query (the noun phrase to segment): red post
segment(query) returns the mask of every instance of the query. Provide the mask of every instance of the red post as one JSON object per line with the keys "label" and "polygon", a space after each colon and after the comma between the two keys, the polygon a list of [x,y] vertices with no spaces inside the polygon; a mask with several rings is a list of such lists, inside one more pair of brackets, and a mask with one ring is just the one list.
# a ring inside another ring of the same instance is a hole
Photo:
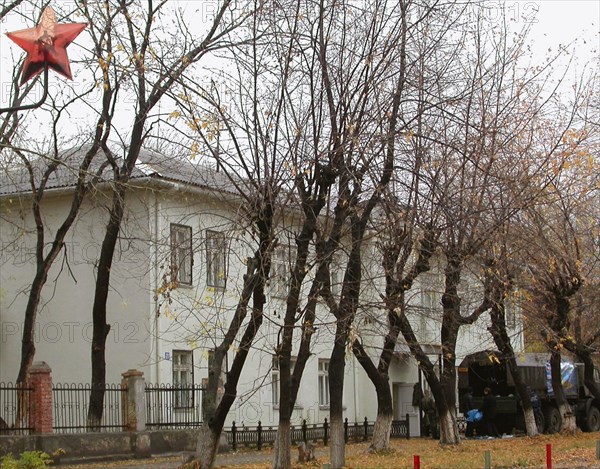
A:
{"label": "red post", "polygon": [[33,393],[30,411],[30,425],[33,429],[33,432],[37,434],[52,433],[53,429],[52,414],[52,386],[51,369],[44,361],[34,363],[30,369],[29,374],[29,384],[33,389]]}
{"label": "red post", "polygon": [[551,444],[546,444],[546,465],[547,469],[552,469],[552,449]]}
{"label": "red post", "polygon": [[418,455],[414,455],[414,469],[420,469],[420,456]]}

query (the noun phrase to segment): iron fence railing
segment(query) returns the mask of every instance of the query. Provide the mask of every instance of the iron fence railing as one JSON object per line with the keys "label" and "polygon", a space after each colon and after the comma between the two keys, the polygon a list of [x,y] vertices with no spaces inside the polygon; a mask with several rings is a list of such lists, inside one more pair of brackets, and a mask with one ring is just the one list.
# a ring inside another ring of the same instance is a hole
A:
{"label": "iron fence railing", "polygon": [[[118,384],[104,385],[103,416],[100,423],[92,425],[88,422],[88,410],[92,387],[88,384],[76,384],[55,384],[52,389],[53,430],[58,433],[71,433],[89,431],[121,431],[126,429],[127,423],[127,389]],[[152,429],[199,428],[202,424],[202,402],[204,389],[201,385],[177,386],[166,384],[157,385],[147,384],[144,391],[146,418],[146,428]],[[35,430],[29,426],[32,404],[33,388],[24,386],[20,387],[10,383],[0,383],[0,434],[28,434]],[[260,420],[256,426],[236,426],[234,421],[231,427],[222,429],[227,441],[234,449],[239,446],[255,447],[260,450],[264,445],[272,445],[276,440],[277,426],[262,426]],[[320,441],[327,445],[330,437],[330,424],[326,418],[323,423],[308,424],[305,420],[301,425],[291,426],[291,438],[293,443],[313,441]],[[374,422],[369,422],[366,418],[360,422],[344,421],[344,431],[345,441],[365,441],[372,437],[374,429]],[[405,420],[393,420],[391,430],[391,438],[409,438],[409,414]],[[459,428],[464,427],[464,421],[459,419]]]}
{"label": "iron fence railing", "polygon": [[12,383],[8,383],[0,382],[0,435],[25,435],[30,433],[33,429],[30,425],[30,420],[29,418],[31,409],[33,388],[23,385],[19,385]]}
{"label": "iron fence railing", "polygon": [[53,385],[53,428],[56,433],[73,433],[87,431],[123,431],[125,427],[123,412],[123,405],[126,389],[117,384],[109,384],[103,386],[104,396],[103,415],[100,423],[91,425],[88,422],[88,409],[92,387],[88,384],[58,384]]}
{"label": "iron fence railing", "polygon": [[[233,421],[231,427],[224,430],[228,444],[235,450],[240,446],[255,447],[260,451],[264,445],[271,445],[275,442],[277,427],[268,426],[264,427],[259,420],[257,426],[237,426]],[[323,424],[308,424],[305,419],[301,425],[291,426],[291,439],[293,444],[301,442],[320,441],[327,446],[330,436],[330,424],[325,418]],[[346,417],[344,424],[344,434],[346,442],[355,441],[367,441],[373,434],[375,422],[369,422],[366,417],[364,421],[350,423]],[[405,420],[393,420],[391,438],[409,438],[409,414]]]}
{"label": "iron fence railing", "polygon": [[202,402],[204,387],[199,385],[181,386],[176,386],[168,384],[146,384],[145,392],[146,410],[146,426],[150,429],[193,428],[201,426],[203,421],[202,416]]}

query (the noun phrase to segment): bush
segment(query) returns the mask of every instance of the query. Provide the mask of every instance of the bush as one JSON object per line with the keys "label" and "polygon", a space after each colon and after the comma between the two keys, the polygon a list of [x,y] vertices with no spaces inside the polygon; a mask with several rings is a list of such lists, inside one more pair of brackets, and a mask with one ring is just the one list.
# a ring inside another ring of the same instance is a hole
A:
{"label": "bush", "polygon": [[8,455],[0,458],[0,469],[38,469],[47,467],[52,461],[51,456],[44,452],[40,451],[27,451],[20,455],[19,459],[14,459],[12,455]]}

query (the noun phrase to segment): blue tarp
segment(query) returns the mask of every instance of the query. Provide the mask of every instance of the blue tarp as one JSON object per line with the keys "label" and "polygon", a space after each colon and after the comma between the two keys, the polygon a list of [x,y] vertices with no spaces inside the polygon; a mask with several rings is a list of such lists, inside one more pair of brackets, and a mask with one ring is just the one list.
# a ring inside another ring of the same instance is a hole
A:
{"label": "blue tarp", "polygon": [[[577,385],[578,387],[576,369],[573,363],[566,362],[561,362],[561,380],[563,388],[566,394],[570,394],[577,393]],[[546,369],[546,373],[547,391],[549,395],[553,395],[553,392],[551,376],[551,366],[549,362],[545,364]]]}
{"label": "blue tarp", "polygon": [[482,412],[477,409],[472,409],[467,412],[467,419],[466,417],[467,422],[478,422],[482,420],[483,416]]}

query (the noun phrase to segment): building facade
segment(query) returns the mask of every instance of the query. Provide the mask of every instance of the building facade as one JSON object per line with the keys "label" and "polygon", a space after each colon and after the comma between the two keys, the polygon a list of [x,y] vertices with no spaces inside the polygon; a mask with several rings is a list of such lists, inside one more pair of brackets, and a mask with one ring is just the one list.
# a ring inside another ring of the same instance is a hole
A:
{"label": "building facade", "polygon": [[[177,162],[144,150],[134,173],[126,201],[126,212],[114,260],[108,304],[107,383],[119,382],[124,371],[135,368],[143,372],[147,383],[167,383],[183,387],[205,381],[212,350],[221,339],[238,301],[246,260],[256,248],[240,214],[244,204],[226,177],[215,170],[185,161]],[[97,185],[83,204],[76,222],[68,234],[61,254],[54,264],[44,288],[36,324],[36,360],[44,360],[52,367],[54,383],[89,383],[95,272],[111,200],[109,182]],[[35,270],[35,226],[30,207],[31,199],[25,185],[5,184],[0,195],[3,217],[0,229],[2,252],[0,271],[0,382],[15,381],[18,372],[24,311]],[[269,284],[265,318],[240,380],[237,400],[228,420],[244,425],[276,425],[278,418],[278,364],[273,354],[280,335],[297,224],[292,211],[282,214]],[[313,350],[300,385],[293,421],[322,422],[329,412],[328,367],[335,322],[321,304]],[[419,279],[409,298],[410,319],[432,360],[439,363],[439,337],[443,278],[438,267]],[[399,344],[389,373],[396,419],[412,414],[411,433],[418,432],[418,410],[411,405],[414,384],[421,381],[418,368],[405,345]],[[360,311],[355,325],[368,349],[375,357],[385,332],[374,319],[382,285],[374,241],[365,246],[365,269],[371,270],[371,283],[363,289],[366,307]],[[351,353],[346,360],[344,407],[349,421],[374,420],[376,413],[375,389]],[[43,215],[49,243],[70,207],[73,189],[68,177],[58,176],[50,184],[43,199]],[[458,360],[470,352],[490,348],[491,342],[484,322],[463,328],[459,341]],[[184,413],[194,404],[189,393],[183,392],[176,397],[176,412]],[[465,279],[465,291],[472,287],[476,298],[476,279]],[[343,258],[331,276],[342,279]],[[521,342],[516,315],[514,325],[517,350]]]}

